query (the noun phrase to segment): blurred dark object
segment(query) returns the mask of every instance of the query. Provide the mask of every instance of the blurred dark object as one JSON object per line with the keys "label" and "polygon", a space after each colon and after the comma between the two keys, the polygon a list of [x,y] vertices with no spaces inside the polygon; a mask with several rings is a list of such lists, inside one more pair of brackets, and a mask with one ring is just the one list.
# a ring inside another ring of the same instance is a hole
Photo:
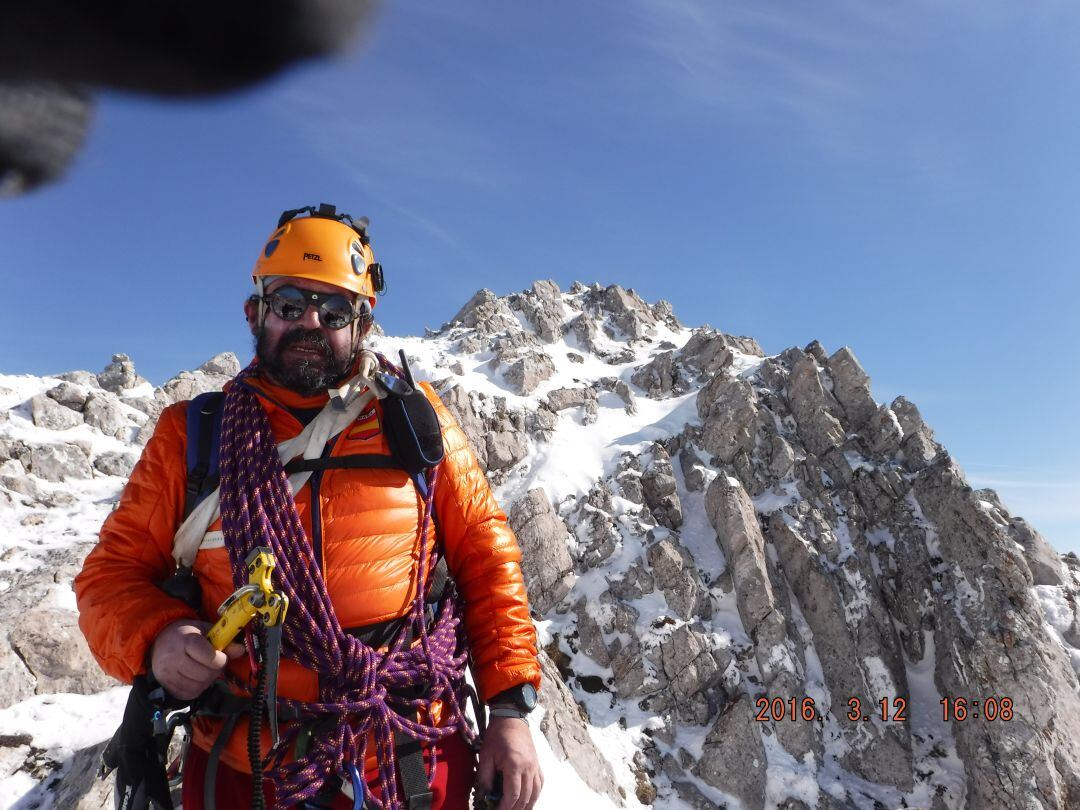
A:
{"label": "blurred dark object", "polygon": [[19,193],[61,175],[83,142],[91,114],[90,89],[104,87],[176,97],[188,97],[237,89],[267,78],[294,62],[334,52],[349,44],[370,14],[375,0],[269,0],[220,3],[201,0],[151,2],[131,0],[111,3],[42,2],[5,4],[0,32],[0,196]]}
{"label": "blurred dark object", "polygon": [[28,82],[0,83],[0,196],[10,196],[53,179],[63,171],[83,142],[91,115],[90,93],[82,89],[53,82],[42,81]]}

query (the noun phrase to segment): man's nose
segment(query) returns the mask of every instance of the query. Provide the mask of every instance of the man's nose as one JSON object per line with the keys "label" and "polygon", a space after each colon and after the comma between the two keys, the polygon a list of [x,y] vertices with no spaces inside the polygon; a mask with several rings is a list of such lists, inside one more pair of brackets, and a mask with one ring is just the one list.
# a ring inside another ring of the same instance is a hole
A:
{"label": "man's nose", "polygon": [[321,322],[318,313],[318,306],[308,304],[299,320],[299,325],[306,329],[317,329],[321,327]]}

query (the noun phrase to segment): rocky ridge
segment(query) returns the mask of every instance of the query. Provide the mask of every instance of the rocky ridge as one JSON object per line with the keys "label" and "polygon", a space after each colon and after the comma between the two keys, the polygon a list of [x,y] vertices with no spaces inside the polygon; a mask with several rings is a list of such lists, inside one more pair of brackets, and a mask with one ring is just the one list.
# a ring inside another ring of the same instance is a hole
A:
{"label": "rocky ridge", "polygon": [[[605,473],[586,491],[552,504],[542,487],[521,493],[509,517],[524,544],[531,599],[552,633],[553,656],[587,711],[642,730],[637,766],[649,779],[648,796],[678,796],[689,805],[796,806],[1068,807],[1080,801],[1080,699],[1077,678],[1079,560],[1060,556],[1021,518],[1013,517],[991,491],[974,492],[913,404],[901,396],[887,405],[873,400],[868,376],[849,347],[829,353],[817,342],[767,358],[755,341],[709,329],[682,330],[666,302],[650,305],[623,288],[575,285],[566,295],[546,281],[503,298],[482,290],[436,335],[458,354],[486,362],[511,394],[538,396],[514,405],[449,383],[444,393],[477,446],[490,446],[523,422],[531,442],[527,450],[495,454],[488,473],[509,492],[571,413],[581,426],[606,419],[604,395],[615,391],[631,413],[645,398],[662,401],[691,396],[697,413],[671,434],[622,453],[611,447]],[[1012,719],[937,720],[943,697],[1011,699]],[[543,386],[566,361],[581,366],[587,354],[613,367],[611,374],[581,374],[576,388]]]}
{"label": "rocky ridge", "polygon": [[[706,327],[685,329],[665,301],[650,305],[629,289],[576,284],[564,293],[552,282],[507,297],[481,290],[443,327],[421,339],[385,340],[388,349],[402,344],[459,419],[520,538],[531,602],[545,646],[544,731],[553,751],[571,762],[586,783],[618,804],[669,807],[1069,807],[1080,803],[1080,611],[1080,560],[1060,556],[990,490],[974,491],[912,403],[901,397],[886,405],[873,400],[868,377],[847,347],[830,354],[817,342],[767,357],[755,341]],[[239,369],[234,357],[221,356],[154,389],[138,378],[129,359],[119,354],[101,375],[77,371],[48,381],[24,400],[13,390],[0,411],[0,508],[21,538],[1,555],[0,668],[10,686],[0,708],[49,692],[98,692],[110,685],[87,659],[65,589],[94,536],[63,531],[93,493],[99,511],[109,508],[163,406],[219,386]],[[78,783],[75,759],[55,761],[21,737],[8,745],[0,732],[0,779],[20,771],[37,773],[42,795]],[[940,720],[943,697],[1011,699],[1011,719]],[[48,641],[33,635],[39,627],[58,628]]]}

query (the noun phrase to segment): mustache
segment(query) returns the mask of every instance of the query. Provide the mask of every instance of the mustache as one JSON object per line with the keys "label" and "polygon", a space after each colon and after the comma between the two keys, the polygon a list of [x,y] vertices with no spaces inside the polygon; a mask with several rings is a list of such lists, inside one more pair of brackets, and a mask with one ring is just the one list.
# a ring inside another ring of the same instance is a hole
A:
{"label": "mustache", "polygon": [[318,349],[325,357],[329,357],[331,353],[331,348],[321,330],[308,330],[298,329],[285,334],[280,340],[278,346],[278,353],[296,345],[303,345],[307,347]]}

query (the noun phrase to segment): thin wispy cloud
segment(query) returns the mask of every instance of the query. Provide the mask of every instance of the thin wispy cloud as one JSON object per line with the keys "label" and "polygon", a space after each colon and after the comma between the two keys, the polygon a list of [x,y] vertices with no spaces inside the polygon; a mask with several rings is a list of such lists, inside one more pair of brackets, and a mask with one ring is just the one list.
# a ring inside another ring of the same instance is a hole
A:
{"label": "thin wispy cloud", "polygon": [[1064,531],[1075,535],[1080,534],[1080,480],[1065,478],[1046,477],[1046,471],[1032,471],[1040,477],[1024,477],[1017,469],[1007,470],[999,465],[993,465],[997,468],[989,472],[971,471],[967,473],[968,484],[977,489],[989,488],[997,492],[1003,504],[1013,516],[1020,516],[1026,519],[1037,529],[1045,533],[1052,527],[1058,530],[1057,534],[1064,534],[1059,527],[1069,527]]}
{"label": "thin wispy cloud", "polygon": [[800,136],[835,158],[872,160],[887,156],[927,179],[955,189],[965,174],[971,137],[952,119],[971,99],[949,96],[948,77],[927,68],[930,53],[946,71],[960,68],[966,45],[987,30],[1039,18],[999,2],[946,4],[923,0],[899,4],[878,4],[844,0],[832,3],[715,2],[711,0],[636,0],[625,7],[624,34],[650,62],[649,69],[636,72],[635,80],[647,77],[665,91],[662,107],[677,97],[694,115],[709,109],[725,125],[762,126]]}
{"label": "thin wispy cloud", "polygon": [[979,488],[995,488],[1000,487],[1005,488],[1047,490],[1057,490],[1073,492],[1080,496],[1080,481],[1042,480],[1027,480],[1023,479],[986,477],[979,475],[971,475],[968,482]]}
{"label": "thin wispy cloud", "polygon": [[[873,53],[872,42],[897,40],[895,18],[868,18],[863,10],[842,4],[826,16],[818,5],[786,4],[778,7],[761,4],[713,3],[706,0],[675,0],[666,3],[640,2],[630,6],[632,24],[627,33],[647,54],[651,52],[666,81],[692,105],[705,105],[738,120],[775,116],[779,121],[804,128],[826,142],[835,142],[875,105],[874,85],[866,70],[852,70],[852,66]],[[887,55],[877,51],[877,62]]]}
{"label": "thin wispy cloud", "polygon": [[413,86],[396,91],[413,97],[395,99],[393,114],[386,114],[387,107],[369,95],[365,104],[343,108],[341,95],[335,87],[294,88],[269,100],[274,115],[285,125],[294,129],[316,157],[336,167],[343,177],[355,184],[364,198],[414,223],[420,230],[466,257],[469,248],[424,205],[426,200],[444,199],[448,189],[467,187],[490,194],[506,183],[512,172],[498,159],[498,148],[481,129],[460,118],[439,110],[439,105],[425,92]]}

